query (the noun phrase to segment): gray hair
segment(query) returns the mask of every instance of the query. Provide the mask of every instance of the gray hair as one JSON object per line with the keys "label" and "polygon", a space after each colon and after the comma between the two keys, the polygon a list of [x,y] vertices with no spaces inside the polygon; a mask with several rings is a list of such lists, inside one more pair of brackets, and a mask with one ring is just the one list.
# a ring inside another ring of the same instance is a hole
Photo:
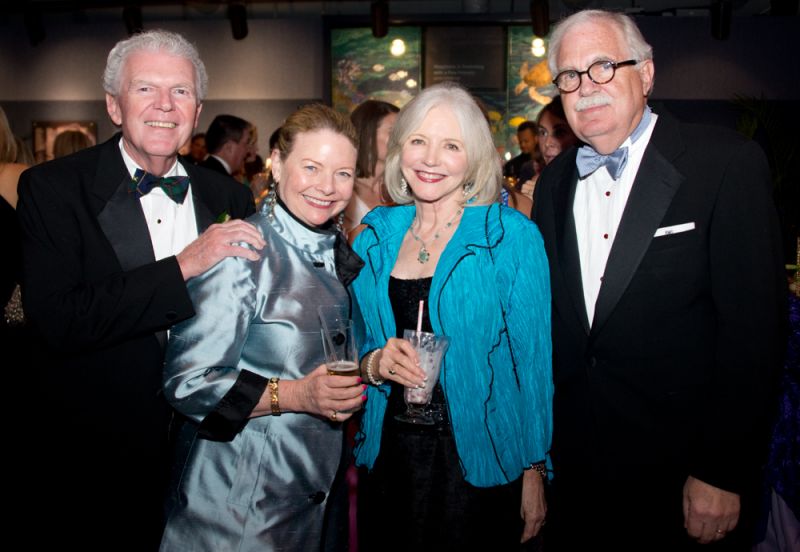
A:
{"label": "gray hair", "polygon": [[496,151],[486,117],[470,93],[459,84],[447,82],[434,85],[424,90],[401,109],[389,139],[385,171],[385,183],[390,196],[397,204],[408,204],[414,199],[410,194],[403,193],[401,183],[402,176],[400,162],[403,146],[410,135],[420,127],[424,118],[434,107],[443,106],[450,108],[458,121],[462,135],[468,163],[464,184],[467,190],[465,201],[474,200],[474,204],[481,205],[493,203],[497,200],[502,186],[502,177]]}
{"label": "gray hair", "polygon": [[103,76],[103,88],[109,94],[115,97],[119,95],[121,91],[122,70],[130,55],[141,51],[162,52],[189,60],[194,67],[197,104],[200,104],[206,97],[208,86],[208,76],[203,62],[196,48],[180,34],[164,30],[152,30],[136,34],[127,39],[118,42],[109,53],[105,70]]}
{"label": "gray hair", "polygon": [[586,23],[594,23],[607,22],[617,27],[622,33],[625,40],[631,57],[639,61],[652,60],[653,56],[652,46],[647,43],[638,27],[632,18],[624,14],[600,10],[583,10],[572,15],[559,22],[552,32],[550,39],[548,57],[548,64],[551,72],[554,76],[558,73],[557,60],[562,40],[568,31],[574,26]]}

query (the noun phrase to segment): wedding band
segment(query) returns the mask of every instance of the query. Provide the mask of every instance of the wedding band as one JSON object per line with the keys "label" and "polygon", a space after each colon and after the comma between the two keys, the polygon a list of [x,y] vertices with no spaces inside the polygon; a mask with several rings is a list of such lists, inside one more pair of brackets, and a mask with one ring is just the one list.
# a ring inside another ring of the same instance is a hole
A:
{"label": "wedding band", "polygon": [[331,420],[336,421],[337,419],[337,411],[335,410],[333,410],[330,416]]}
{"label": "wedding band", "polygon": [[395,375],[396,373],[396,371],[394,369],[390,368],[388,372],[389,372],[390,375]]}

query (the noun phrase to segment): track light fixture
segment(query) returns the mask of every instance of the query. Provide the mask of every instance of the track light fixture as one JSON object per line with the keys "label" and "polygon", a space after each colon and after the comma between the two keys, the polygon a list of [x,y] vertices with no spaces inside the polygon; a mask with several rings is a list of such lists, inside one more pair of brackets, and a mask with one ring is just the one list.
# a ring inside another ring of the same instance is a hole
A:
{"label": "track light fixture", "polygon": [[530,5],[532,28],[534,34],[539,37],[544,37],[548,34],[550,22],[549,17],[549,0],[531,0]]}
{"label": "track light fixture", "polygon": [[125,24],[128,35],[132,35],[139,32],[144,31],[141,8],[137,5],[128,5],[123,8],[122,17]]}
{"label": "track light fixture", "polygon": [[230,21],[233,38],[236,40],[243,40],[248,34],[248,30],[246,6],[242,3],[230,3],[228,10],[228,17]]}
{"label": "track light fixture", "polygon": [[382,38],[386,36],[388,32],[389,20],[389,9],[388,2],[384,0],[373,0],[371,6],[371,27],[373,36],[377,38]]}
{"label": "track light fixture", "polygon": [[731,27],[732,5],[732,0],[714,0],[711,5],[711,32],[714,39],[721,40],[726,40],[729,36]]}
{"label": "track light fixture", "polygon": [[31,46],[36,46],[44,40],[46,35],[42,14],[38,9],[28,4],[25,9],[23,17],[25,29]]}

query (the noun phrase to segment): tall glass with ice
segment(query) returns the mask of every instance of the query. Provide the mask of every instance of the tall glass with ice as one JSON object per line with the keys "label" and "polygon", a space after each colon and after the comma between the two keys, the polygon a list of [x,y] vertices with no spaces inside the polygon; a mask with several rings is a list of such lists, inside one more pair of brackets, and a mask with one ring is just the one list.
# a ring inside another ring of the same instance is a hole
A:
{"label": "tall glass with ice", "polygon": [[435,422],[427,407],[431,401],[434,388],[438,380],[442,361],[450,342],[450,338],[431,333],[406,329],[403,335],[404,339],[408,340],[417,352],[421,367],[425,372],[427,379],[423,388],[413,387],[404,387],[404,398],[407,408],[406,412],[395,417],[398,421],[421,425],[433,425]]}

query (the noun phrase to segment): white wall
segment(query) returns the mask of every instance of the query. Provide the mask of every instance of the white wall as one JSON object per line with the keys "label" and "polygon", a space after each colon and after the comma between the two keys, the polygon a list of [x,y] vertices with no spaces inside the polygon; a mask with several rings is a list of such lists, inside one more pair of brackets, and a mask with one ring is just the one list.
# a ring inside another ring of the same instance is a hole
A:
{"label": "white wall", "polygon": [[[266,152],[268,136],[298,104],[323,98],[323,36],[321,19],[249,20],[249,33],[245,40],[234,41],[227,20],[166,21],[161,23],[145,22],[146,28],[162,27],[183,34],[198,47],[209,74],[209,92],[199,125],[199,130],[206,129],[215,115],[224,112],[243,117],[259,126],[259,151]],[[99,139],[107,139],[115,131],[104,111],[104,94],[100,80],[108,52],[117,41],[128,36],[120,19],[77,24],[69,16],[49,16],[46,21],[47,35],[45,41],[35,47],[30,46],[23,24],[12,19],[0,26],[0,100],[6,109],[14,131],[24,137],[29,137],[32,120],[97,120]]]}

